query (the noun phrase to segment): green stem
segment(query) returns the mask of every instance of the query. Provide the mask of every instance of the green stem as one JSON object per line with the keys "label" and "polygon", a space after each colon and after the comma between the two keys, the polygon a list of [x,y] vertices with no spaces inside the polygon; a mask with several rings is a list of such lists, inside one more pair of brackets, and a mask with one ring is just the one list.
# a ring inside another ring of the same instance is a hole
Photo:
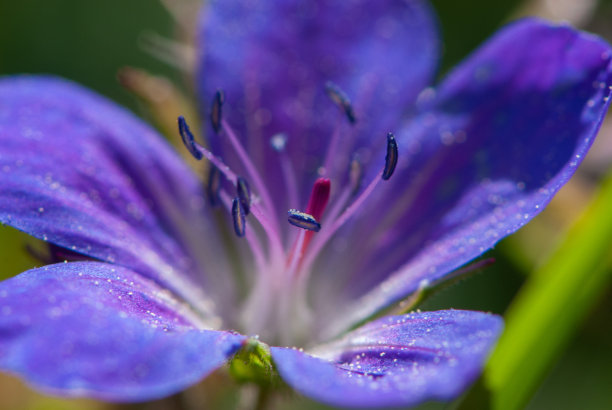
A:
{"label": "green stem", "polygon": [[266,387],[260,387],[255,404],[253,410],[265,410],[267,407],[271,396],[270,393],[270,389]]}
{"label": "green stem", "polygon": [[492,393],[492,408],[496,410],[512,410],[524,407],[556,359],[571,340],[572,334],[600,297],[612,278],[610,267],[610,251],[612,244],[612,173],[603,184],[599,193],[582,216],[574,225],[558,248],[537,271],[532,274],[508,310],[506,316],[506,329],[485,370],[485,383]]}

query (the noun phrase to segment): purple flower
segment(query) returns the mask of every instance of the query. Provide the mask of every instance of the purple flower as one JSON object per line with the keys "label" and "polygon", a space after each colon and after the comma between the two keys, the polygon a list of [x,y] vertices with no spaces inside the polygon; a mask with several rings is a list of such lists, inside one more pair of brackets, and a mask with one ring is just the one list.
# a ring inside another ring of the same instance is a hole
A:
{"label": "purple flower", "polygon": [[200,96],[214,104],[205,110],[212,120],[208,150],[193,139],[183,118],[178,121],[188,151],[213,163],[204,185],[151,128],[105,99],[70,82],[54,78],[22,76],[0,79],[0,221],[50,243],[55,263],[28,271],[0,284],[0,369],[19,375],[44,391],[67,396],[86,396],[114,401],[149,400],[169,395],[196,383],[244,348],[258,350],[288,384],[307,396],[336,406],[411,406],[427,400],[451,400],[475,380],[503,325],[498,316],[477,312],[451,310],[384,317],[361,323],[433,286],[535,217],[573,173],[592,142],[606,110],[612,82],[610,47],[596,37],[538,20],[522,20],[504,28],[435,87],[430,87],[439,53],[435,17],[422,1],[255,1],[225,0],[213,2],[201,15]]}

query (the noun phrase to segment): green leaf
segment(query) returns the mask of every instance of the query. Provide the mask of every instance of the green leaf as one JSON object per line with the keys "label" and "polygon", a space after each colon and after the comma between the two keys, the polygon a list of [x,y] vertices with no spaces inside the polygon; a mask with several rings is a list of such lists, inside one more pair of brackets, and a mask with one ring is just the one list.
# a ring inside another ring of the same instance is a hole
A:
{"label": "green leaf", "polygon": [[510,410],[523,408],[552,365],[570,341],[575,330],[599,299],[611,278],[610,257],[612,246],[612,173],[603,184],[600,191],[584,213],[575,223],[557,249],[538,270],[531,275],[506,313],[506,329],[486,368],[484,376],[486,385],[491,392],[491,407],[496,410]]}

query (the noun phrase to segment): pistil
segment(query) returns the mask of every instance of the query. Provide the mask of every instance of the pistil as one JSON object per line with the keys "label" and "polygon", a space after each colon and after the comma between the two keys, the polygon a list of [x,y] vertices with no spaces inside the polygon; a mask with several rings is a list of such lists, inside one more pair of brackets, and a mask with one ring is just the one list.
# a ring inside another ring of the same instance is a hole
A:
{"label": "pistil", "polygon": [[289,222],[294,225],[302,228],[306,230],[300,232],[294,244],[287,260],[288,272],[291,277],[301,264],[302,256],[304,255],[313,236],[320,228],[320,221],[322,217],[329,200],[331,189],[331,181],[326,178],[319,178],[314,183],[305,213],[294,210],[289,210]]}
{"label": "pistil", "polygon": [[336,218],[335,214],[332,222],[317,238],[315,243],[309,251],[308,255],[304,259],[304,271],[309,271],[316,257],[322,249],[325,244],[330,240],[334,233],[348,221],[351,217],[355,215],[365,202],[371,195],[381,180],[386,181],[391,177],[396,168],[398,160],[398,146],[393,133],[387,133],[387,150],[384,167],[354,201],[351,205],[350,205]]}

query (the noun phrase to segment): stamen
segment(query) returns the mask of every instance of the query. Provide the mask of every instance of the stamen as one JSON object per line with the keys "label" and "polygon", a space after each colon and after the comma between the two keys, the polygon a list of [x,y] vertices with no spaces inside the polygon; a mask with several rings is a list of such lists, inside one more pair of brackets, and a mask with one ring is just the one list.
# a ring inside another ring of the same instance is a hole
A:
{"label": "stamen", "polygon": [[353,191],[349,185],[346,185],[342,190],[340,194],[335,197],[333,203],[333,207],[329,211],[327,215],[327,220],[331,221],[335,221],[342,211],[346,208],[348,200],[353,196]]}
{"label": "stamen", "polygon": [[285,148],[286,148],[288,138],[286,134],[281,132],[272,136],[269,141],[272,148],[279,154],[279,158],[286,189],[287,189],[288,201],[289,204],[299,204],[299,195],[297,189],[297,178],[291,162],[287,155]]}
{"label": "stamen", "polygon": [[185,146],[194,158],[198,160],[201,160],[203,156],[201,152],[197,148],[196,144],[195,139],[187,124],[185,118],[182,116],[178,116],[178,126],[180,135]]}
{"label": "stamen", "polygon": [[[262,210],[259,205],[252,204],[250,210],[259,222],[267,234],[271,245],[270,251],[276,259],[282,259],[283,250],[278,232],[279,231],[276,219],[270,219],[267,213]],[[238,176],[219,158],[207,149],[196,142],[193,142],[195,149],[211,162],[210,163],[216,167],[222,175],[233,184],[237,184]],[[183,117],[182,121],[186,123]]]}
{"label": "stamen", "polygon": [[237,236],[242,237],[245,235],[246,227],[245,213],[240,201],[239,198],[234,198],[232,204],[232,215],[234,227],[235,232]]}
{"label": "stamen", "polygon": [[209,202],[212,207],[215,207],[219,205],[219,194],[221,183],[221,174],[218,168],[214,164],[210,164],[208,179],[206,190],[207,195]]}
{"label": "stamen", "polygon": [[385,165],[382,176],[382,180],[388,180],[392,175],[396,167],[398,159],[398,148],[397,143],[393,134],[390,131],[387,135],[387,152],[385,160]]}
{"label": "stamen", "polygon": [[307,272],[319,252],[336,231],[353,216],[370,196],[377,186],[381,179],[386,180],[390,178],[397,164],[398,152],[398,148],[397,143],[392,133],[388,133],[387,138],[387,154],[385,160],[385,166],[384,170],[379,172],[376,176],[354,201],[337,219],[316,238],[315,242],[309,250],[308,254],[305,256],[303,265]]}
{"label": "stamen", "polygon": [[190,131],[185,119],[180,115],[178,119],[179,123],[179,132],[184,132],[185,136],[181,135],[186,143],[187,148],[191,151],[192,147],[197,154],[193,154],[196,159],[200,159],[204,157],[208,159],[212,165],[216,167],[229,181],[235,184],[237,183],[238,176],[219,158],[210,151],[196,142],[195,141],[193,135]]}
{"label": "stamen", "polygon": [[[275,212],[275,208],[266,186],[250,158],[241,144],[236,134],[226,121],[222,119],[221,112],[221,107],[224,101],[224,95],[222,91],[218,90],[215,95],[213,102],[213,109],[211,113],[211,118],[213,127],[218,134],[222,129],[228,139],[249,175],[250,180],[253,182],[258,193],[261,197],[268,213],[274,216]],[[271,220],[272,227],[277,233],[280,229],[275,218]],[[210,160],[214,162],[213,159],[206,156]],[[237,182],[234,178],[233,182]]]}
{"label": "stamen", "polygon": [[245,216],[248,216],[250,212],[251,196],[250,188],[246,180],[242,177],[238,177],[236,186],[237,190],[237,194],[245,214]]}
{"label": "stamen", "polygon": [[217,90],[213,98],[212,106],[210,116],[211,123],[214,131],[218,134],[221,130],[222,110],[222,106],[224,102],[224,94],[222,90]]}
{"label": "stamen", "polygon": [[[266,264],[266,261],[261,243],[260,242],[256,235],[254,235],[252,230],[248,230],[250,231],[245,231],[245,237],[250,248],[253,253],[258,270],[260,273]],[[228,212],[232,212],[233,201],[227,193],[222,191],[219,196],[221,203],[224,205]]]}
{"label": "stamen", "polygon": [[295,209],[290,209],[288,212],[288,222],[293,225],[310,231],[318,232],[321,228],[320,224],[312,215],[299,211]]}
{"label": "stamen", "polygon": [[297,239],[295,243],[292,251],[289,256],[288,260],[287,269],[287,277],[292,278],[295,274],[296,271],[303,256],[304,247],[304,243],[307,234],[312,234],[315,232],[306,230],[301,230],[298,235]]}
{"label": "stamen", "polygon": [[350,101],[346,94],[340,89],[337,85],[330,81],[325,84],[325,88],[328,95],[332,100],[335,103],[343,110],[348,119],[351,124],[356,124],[356,119],[354,111]]}
{"label": "stamen", "polygon": [[[274,215],[276,214],[274,205],[266,185],[263,179],[259,173],[248,155],[240,143],[237,136],[229,125],[226,120],[222,120],[221,124],[224,132],[246,170],[251,181],[254,185],[259,195],[260,195],[267,210],[270,215]],[[281,228],[277,225],[277,221],[274,217],[271,221],[275,230],[278,232]]]}

